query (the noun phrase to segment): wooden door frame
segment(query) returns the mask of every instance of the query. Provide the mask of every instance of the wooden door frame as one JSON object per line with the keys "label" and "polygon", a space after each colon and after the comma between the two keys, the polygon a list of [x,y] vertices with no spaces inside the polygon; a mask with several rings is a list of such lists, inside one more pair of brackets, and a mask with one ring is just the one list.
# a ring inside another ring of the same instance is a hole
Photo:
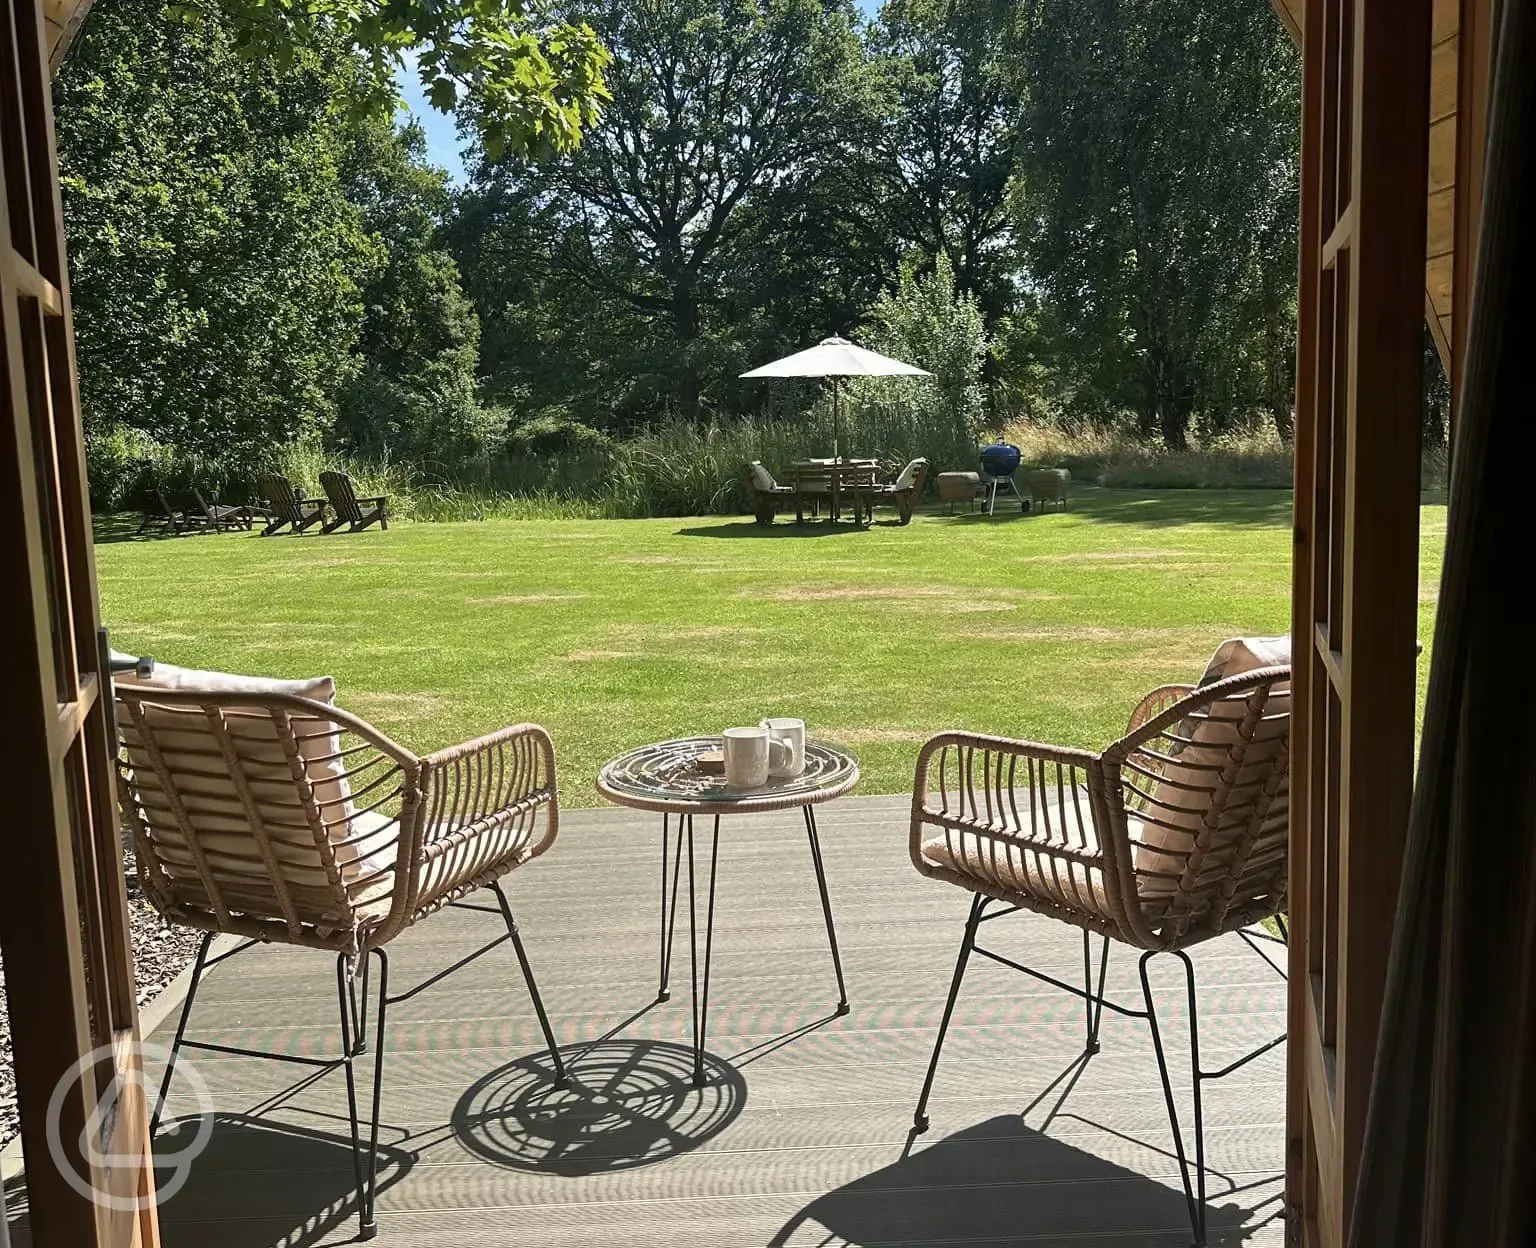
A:
{"label": "wooden door frame", "polygon": [[[0,595],[27,624],[16,632],[17,653],[4,682],[4,715],[12,730],[7,783],[6,895],[0,917],[22,1139],[25,1152],[32,1242],[40,1248],[158,1244],[125,886],[111,759],[110,685],[101,638],[51,101],[51,79],[40,0],[9,4],[0,34],[0,308],[4,345],[0,417]],[[69,1147],[101,1113],[95,1146],[123,1163],[100,1165]],[[60,1168],[48,1138],[54,1128],[71,1174]],[[81,1077],[74,1068],[99,1052]]]}
{"label": "wooden door frame", "polygon": [[1303,28],[1303,133],[1293,595],[1293,707],[1287,1191],[1297,1243],[1341,1245],[1349,1229],[1412,791],[1415,705],[1423,333],[1431,0],[1308,0]]}

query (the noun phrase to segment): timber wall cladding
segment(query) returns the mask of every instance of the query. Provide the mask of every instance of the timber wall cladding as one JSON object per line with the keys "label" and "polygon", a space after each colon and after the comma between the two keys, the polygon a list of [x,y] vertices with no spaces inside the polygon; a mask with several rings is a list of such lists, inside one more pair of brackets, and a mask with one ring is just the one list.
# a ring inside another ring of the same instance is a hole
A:
{"label": "timber wall cladding", "polygon": [[[1457,252],[1458,102],[1460,92],[1462,0],[1435,0],[1433,8],[1430,96],[1428,120],[1429,166],[1427,202],[1425,297],[1426,321],[1449,375],[1455,354],[1453,332],[1456,298],[1455,256]],[[1278,15],[1294,38],[1300,44],[1306,0],[1272,0]]]}

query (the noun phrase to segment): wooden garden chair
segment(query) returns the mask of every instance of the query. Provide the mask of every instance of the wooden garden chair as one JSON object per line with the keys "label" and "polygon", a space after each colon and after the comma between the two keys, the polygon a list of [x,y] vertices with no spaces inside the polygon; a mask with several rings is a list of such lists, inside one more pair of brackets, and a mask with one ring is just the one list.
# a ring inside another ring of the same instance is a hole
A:
{"label": "wooden garden chair", "polygon": [[295,534],[301,534],[307,529],[324,522],[326,506],[325,500],[306,499],[285,476],[269,473],[258,480],[258,489],[273,517],[260,532],[263,537],[277,534],[287,527]]}
{"label": "wooden garden chair", "polygon": [[[1283,1034],[1217,1071],[1200,1067],[1194,967],[1186,951],[1193,944],[1236,931],[1252,945],[1270,936],[1249,926],[1273,917],[1282,931],[1287,892],[1290,666],[1251,666],[1263,644],[1227,643],[1229,669],[1251,669],[1201,686],[1167,686],[1150,693],[1133,712],[1126,735],[1101,753],[960,732],[943,733],[924,744],[916,767],[909,851],[917,871],[974,894],[952,983],[915,1116],[916,1131],[928,1128],[927,1104],[951,1017],[972,951],[1085,999],[1086,1053],[1096,1052],[1103,1009],[1149,1022],[1196,1243],[1204,1245],[1206,1185],[1201,1086],[1284,1042]],[[1078,988],[977,944],[979,925],[1024,909],[1082,928],[1085,984]],[[1185,969],[1193,1076],[1194,1178],[1187,1155],[1147,967],[1158,954],[1172,954]],[[1110,938],[1140,950],[1141,1009],[1104,999]],[[1094,933],[1104,938],[1095,988],[1090,943]]]}
{"label": "wooden garden chair", "polygon": [[909,524],[925,486],[929,469],[929,461],[923,457],[910,461],[892,483],[876,487],[875,502],[892,504],[898,508],[900,525]]}
{"label": "wooden garden chair", "polygon": [[780,505],[794,502],[795,492],[793,487],[779,484],[761,461],[752,461],[747,468],[747,485],[753,500],[753,511],[756,522],[760,525],[771,525]]}
{"label": "wooden garden chair", "polygon": [[[516,955],[547,1043],[552,1080],[563,1085],[564,1068],[500,878],[545,852],[557,837],[558,809],[554,752],[543,728],[524,723],[422,758],[333,704],[334,685],[327,676],[310,682],[270,681],[161,667],[147,680],[125,675],[116,681],[118,790],[144,894],[167,921],[204,931],[152,1122],[156,1126],[180,1050],[201,1046],[184,1035],[214,933],[334,952],[340,1023],[339,1055],[329,1059],[246,1051],[246,1055],[344,1068],[349,1100],[362,1239],[375,1233],[376,1161],[388,1007],[415,992],[390,994],[387,946],[399,933],[481,888],[491,889],[506,934],[450,968],[457,970],[508,939]],[[375,1067],[366,1147],[362,1141],[353,1060],[364,1048],[372,961],[377,961]]]}
{"label": "wooden garden chair", "polygon": [[138,531],[141,535],[152,526],[159,525],[163,532],[176,535],[197,526],[184,509],[173,507],[160,486],[156,485],[150,489],[151,501],[144,506]]}
{"label": "wooden garden chair", "polygon": [[250,530],[253,522],[250,511],[244,507],[218,503],[216,498],[211,502],[204,496],[200,489],[194,486],[190,491],[203,527],[214,532],[239,529]]}
{"label": "wooden garden chair", "polygon": [[328,471],[320,473],[320,481],[336,517],[322,528],[323,533],[332,533],[345,524],[350,532],[357,532],[376,522],[387,531],[387,496],[358,497],[350,478],[343,473]]}

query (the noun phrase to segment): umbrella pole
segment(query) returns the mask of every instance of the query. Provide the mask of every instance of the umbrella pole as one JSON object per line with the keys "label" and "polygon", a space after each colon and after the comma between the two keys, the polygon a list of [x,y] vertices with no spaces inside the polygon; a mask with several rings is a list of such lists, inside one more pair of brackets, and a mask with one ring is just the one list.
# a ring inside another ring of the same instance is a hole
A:
{"label": "umbrella pole", "polygon": [[834,433],[833,458],[836,462],[839,457],[840,394],[840,378],[834,375],[833,379],[834,401]]}

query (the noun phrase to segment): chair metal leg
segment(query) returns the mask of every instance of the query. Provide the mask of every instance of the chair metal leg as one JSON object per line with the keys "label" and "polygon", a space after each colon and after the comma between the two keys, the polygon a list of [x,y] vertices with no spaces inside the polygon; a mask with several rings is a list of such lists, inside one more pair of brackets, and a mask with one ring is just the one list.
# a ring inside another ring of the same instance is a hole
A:
{"label": "chair metal leg", "polygon": [[492,881],[489,886],[496,895],[538,1019],[544,1035],[555,1074],[555,1087],[560,1088],[566,1087],[567,1079],[565,1068],[544,1006],[509,903],[499,881]]}
{"label": "chair metal leg", "polygon": [[914,1131],[920,1133],[928,1129],[930,1122],[926,1111],[940,1056],[971,952],[975,945],[977,930],[987,900],[982,894],[975,894],[968,917],[947,1002],[942,1016],[931,1059],[914,1116]]}
{"label": "chair metal leg", "polygon": [[839,1000],[836,1012],[839,1016],[849,1013],[849,1005],[827,885],[816,820],[813,807],[804,806],[803,811],[833,963],[839,990]]}
{"label": "chair metal leg", "polygon": [[1185,971],[1189,1018],[1195,1142],[1195,1177],[1192,1183],[1168,1065],[1147,968],[1156,951],[1142,953],[1139,968],[1147,1015],[1151,1031],[1193,1233],[1193,1248],[1203,1248],[1207,1244],[1205,1159],[1201,1086],[1203,1077],[1199,1062],[1197,1006],[1193,965],[1187,954],[1179,949],[1171,953],[1181,961]]}
{"label": "chair metal leg", "polygon": [[1100,1052],[1099,1031],[1103,1013],[1104,990],[1109,956],[1109,936],[1103,936],[1103,947],[1099,972],[1097,993],[1094,989],[1091,967],[1091,933],[1086,927],[1083,931],[1083,948],[1085,991],[1090,995],[1085,1000],[1085,1050],[1089,1055]]}
{"label": "chair metal leg", "polygon": [[182,1045],[189,1017],[214,935],[212,932],[206,932],[201,939],[194,960],[191,977],[159,1092],[150,1118],[149,1133],[152,1140],[156,1133],[172,1079],[178,1055]]}
{"label": "chair metal leg", "polygon": [[[342,1037],[342,1062],[346,1083],[355,1185],[361,1210],[364,1180],[361,1156],[361,1147],[354,1059],[363,1047],[358,1030],[360,1017],[357,999],[357,977],[349,954],[339,952],[336,961],[338,1000]],[[366,967],[368,955],[364,954],[361,959]]]}
{"label": "chair metal leg", "polygon": [[667,875],[669,831],[669,815],[663,814],[663,830],[661,875],[661,945],[658,1002],[670,1001],[670,970],[675,940],[675,931],[683,842],[682,815],[679,816],[676,847],[672,857],[672,870],[670,906]]}
{"label": "chair metal leg", "polygon": [[[373,1090],[368,1148],[363,1167],[365,1183],[359,1188],[360,1240],[376,1238],[378,1232],[376,1203],[378,1139],[380,1122],[382,1085],[385,1051],[385,1030],[388,999],[388,954],[383,948],[370,951],[378,957],[380,968],[375,1042]],[[349,1060],[347,1067],[351,1089],[351,1064]]]}
{"label": "chair metal leg", "polygon": [[367,1050],[367,1038],[366,1031],[368,1018],[369,974],[371,963],[365,956],[362,960],[360,989],[357,994],[358,1005],[356,1020],[356,1052],[361,1053]]}

